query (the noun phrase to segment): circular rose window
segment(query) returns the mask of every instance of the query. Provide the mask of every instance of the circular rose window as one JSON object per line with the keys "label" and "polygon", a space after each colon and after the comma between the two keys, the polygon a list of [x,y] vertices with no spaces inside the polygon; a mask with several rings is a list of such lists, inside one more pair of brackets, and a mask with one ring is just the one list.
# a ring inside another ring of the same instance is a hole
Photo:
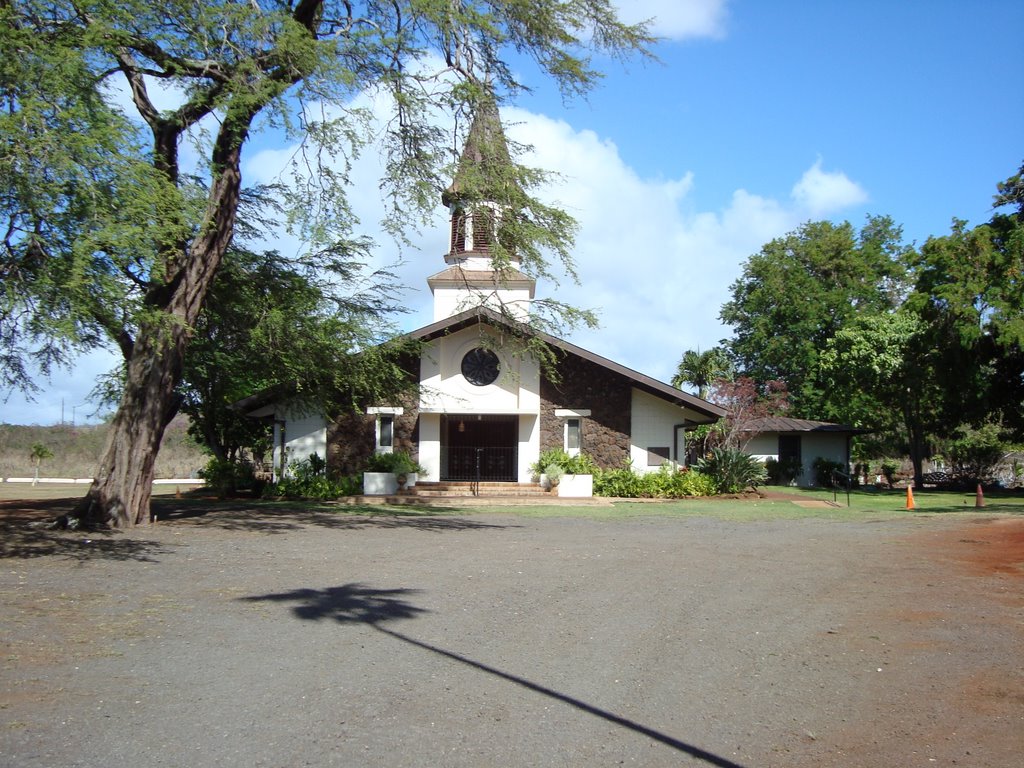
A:
{"label": "circular rose window", "polygon": [[491,384],[499,377],[499,359],[495,353],[481,347],[477,347],[467,353],[463,358],[461,366],[461,372],[468,382],[476,386],[485,386]]}

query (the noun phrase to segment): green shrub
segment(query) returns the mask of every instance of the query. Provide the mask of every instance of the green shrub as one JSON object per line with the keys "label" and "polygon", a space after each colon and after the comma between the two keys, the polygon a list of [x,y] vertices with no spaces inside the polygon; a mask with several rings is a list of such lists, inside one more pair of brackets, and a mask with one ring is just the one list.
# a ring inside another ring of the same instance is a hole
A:
{"label": "green shrub", "polygon": [[834,472],[840,472],[845,473],[845,467],[839,462],[830,460],[823,457],[816,457],[812,463],[816,486],[824,488],[830,488],[837,483],[834,480]]}
{"label": "green shrub", "polygon": [[882,459],[880,466],[881,473],[885,478],[887,483],[890,487],[894,485],[895,475],[900,470],[900,462],[892,459]]}
{"label": "green shrub", "polygon": [[672,463],[665,463],[655,472],[641,474],[634,471],[629,461],[621,467],[613,470],[598,470],[594,476],[594,493],[598,496],[628,498],[678,498],[715,495],[716,485],[713,479],[700,472],[680,467]]}
{"label": "green shrub", "polygon": [[345,495],[352,495],[351,483],[346,480],[340,481],[328,477],[326,473],[326,462],[315,453],[307,459],[290,464],[291,473],[277,483],[268,485],[264,492],[264,497],[278,497],[329,500]]}
{"label": "green shrub", "polygon": [[764,483],[767,477],[764,465],[760,461],[741,451],[730,448],[714,448],[709,455],[698,462],[697,470],[713,478],[719,493],[739,493],[747,489]]}
{"label": "green shrub", "polygon": [[414,461],[407,451],[396,451],[387,453],[374,453],[368,460],[366,464],[366,472],[383,472],[399,474],[421,473],[425,471],[418,463]]}
{"label": "green shrub", "polygon": [[530,472],[534,477],[538,477],[542,474],[550,474],[547,469],[552,466],[556,466],[560,468],[563,474],[596,474],[598,467],[595,461],[588,455],[582,452],[575,456],[571,456],[565,451],[561,449],[549,449],[541,453],[537,462],[530,465]]}
{"label": "green shrub", "polygon": [[221,497],[233,495],[242,490],[253,489],[256,484],[252,465],[250,463],[219,459],[212,457],[203,468],[199,470],[198,474],[215,493]]}
{"label": "green shrub", "polygon": [[595,496],[630,498],[642,497],[642,483],[641,476],[634,472],[628,459],[621,467],[609,470],[598,470],[594,475],[594,492]]}
{"label": "green shrub", "polygon": [[1000,438],[998,425],[988,423],[977,429],[961,427],[956,430],[955,437],[950,443],[949,448],[950,459],[954,475],[963,486],[968,488],[978,483],[990,483],[995,477],[997,468],[1007,450],[1007,445]]}
{"label": "green shrub", "polygon": [[768,482],[774,485],[788,485],[794,481],[800,474],[802,470],[802,465],[801,460],[795,457],[788,457],[781,460],[770,458],[766,460],[765,467],[768,478]]}
{"label": "green shrub", "polygon": [[715,495],[717,489],[715,480],[711,477],[697,470],[692,470],[678,473],[679,479],[679,488],[682,496],[695,497],[702,497]]}

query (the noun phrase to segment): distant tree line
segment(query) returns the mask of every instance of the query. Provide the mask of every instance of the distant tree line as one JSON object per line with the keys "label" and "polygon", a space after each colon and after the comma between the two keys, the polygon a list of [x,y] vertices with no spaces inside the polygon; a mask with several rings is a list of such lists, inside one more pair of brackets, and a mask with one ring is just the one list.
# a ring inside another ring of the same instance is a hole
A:
{"label": "distant tree line", "polygon": [[990,220],[973,228],[956,219],[947,235],[930,237],[919,247],[904,243],[901,229],[887,216],[871,216],[858,232],[850,223],[810,222],[768,244],[746,261],[719,316],[734,332],[711,351],[684,353],[674,384],[690,384],[712,399],[726,390],[722,382],[745,380],[746,400],[760,403],[759,415],[784,412],[793,417],[839,422],[872,431],[856,443],[857,459],[906,454],[912,460],[915,485],[923,484],[923,461],[940,455],[966,466],[1024,440],[1024,185],[1021,171],[999,184]]}

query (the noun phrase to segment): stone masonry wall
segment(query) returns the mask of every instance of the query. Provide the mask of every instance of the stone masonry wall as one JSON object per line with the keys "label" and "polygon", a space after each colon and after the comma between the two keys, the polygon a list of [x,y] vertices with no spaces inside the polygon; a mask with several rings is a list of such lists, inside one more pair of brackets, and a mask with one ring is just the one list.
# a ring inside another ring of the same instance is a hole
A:
{"label": "stone masonry wall", "polygon": [[564,420],[555,416],[555,409],[590,409],[591,415],[582,419],[582,451],[594,459],[599,466],[606,469],[619,467],[629,458],[630,444],[629,440],[632,393],[631,383],[624,377],[575,355],[567,354],[558,364],[562,379],[554,384],[542,375],[541,388],[541,422],[540,451],[563,447],[563,430]]}
{"label": "stone masonry wall", "polygon": [[[329,470],[338,475],[352,475],[363,471],[367,461],[375,452],[376,430],[376,416],[360,412],[342,414],[329,425],[327,436]],[[394,451],[407,451],[414,460],[418,460],[418,410],[416,406],[416,396],[397,397],[395,403],[404,407],[404,413],[394,419]]]}

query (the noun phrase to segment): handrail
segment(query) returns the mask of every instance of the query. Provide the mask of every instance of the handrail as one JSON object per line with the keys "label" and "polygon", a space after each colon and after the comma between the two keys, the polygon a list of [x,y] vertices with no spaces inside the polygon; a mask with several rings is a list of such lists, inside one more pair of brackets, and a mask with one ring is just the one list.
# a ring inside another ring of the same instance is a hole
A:
{"label": "handrail", "polygon": [[847,506],[850,507],[850,492],[852,484],[852,478],[849,474],[833,469],[831,475],[833,490],[833,502],[837,504],[837,496],[836,489],[837,485],[836,480],[836,476],[845,478],[846,482],[845,482],[847,501]]}

